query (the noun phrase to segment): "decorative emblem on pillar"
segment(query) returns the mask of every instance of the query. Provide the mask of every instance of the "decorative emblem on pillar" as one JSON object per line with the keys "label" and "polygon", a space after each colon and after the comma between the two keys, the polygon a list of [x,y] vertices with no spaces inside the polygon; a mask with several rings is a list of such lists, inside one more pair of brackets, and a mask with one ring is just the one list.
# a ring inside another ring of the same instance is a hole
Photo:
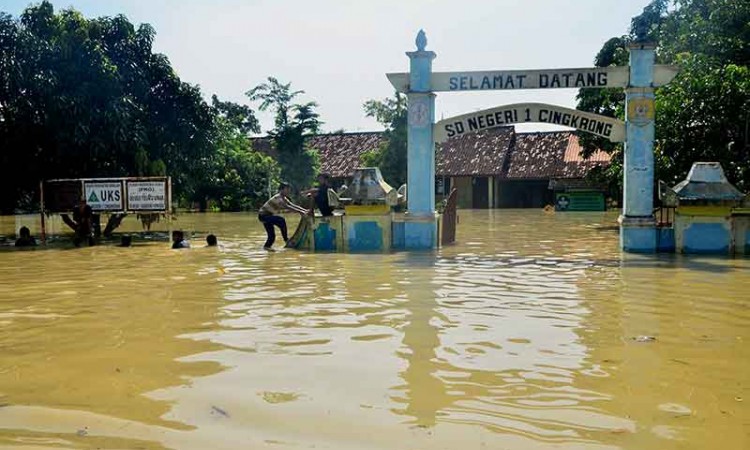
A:
{"label": "decorative emblem on pillar", "polygon": [[628,120],[636,124],[644,124],[654,120],[655,112],[654,99],[650,98],[636,98],[628,100]]}
{"label": "decorative emblem on pillar", "polygon": [[429,115],[429,106],[427,103],[427,99],[422,98],[418,98],[413,100],[409,108],[409,122],[412,126],[417,127],[423,127],[428,125],[430,120]]}

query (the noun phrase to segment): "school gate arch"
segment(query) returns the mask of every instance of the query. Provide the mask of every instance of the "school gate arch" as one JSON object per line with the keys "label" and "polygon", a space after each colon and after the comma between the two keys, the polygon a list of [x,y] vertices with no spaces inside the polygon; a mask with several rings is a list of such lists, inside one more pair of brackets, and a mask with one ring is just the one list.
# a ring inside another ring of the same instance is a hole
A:
{"label": "school gate arch", "polygon": [[[679,71],[675,65],[655,65],[655,44],[637,41],[629,47],[630,57],[629,65],[612,67],[536,70],[432,72],[432,62],[437,54],[426,49],[427,41],[424,31],[420,29],[416,38],[416,51],[406,53],[410,60],[410,71],[406,73],[389,73],[387,77],[396,90],[408,96],[408,139],[407,210],[404,236],[417,248],[432,248],[436,236],[434,179],[435,175],[434,144],[457,135],[515,123],[538,122],[564,125],[604,137],[613,142],[625,142],[623,210],[619,219],[621,249],[630,252],[655,252],[657,247],[657,232],[653,209],[654,169],[653,155],[654,125],[654,89],[671,81]],[[539,103],[527,103],[506,105],[449,118],[435,123],[435,92],[535,89],[584,88],[624,88],[626,95],[626,114],[625,121],[558,106]]]}

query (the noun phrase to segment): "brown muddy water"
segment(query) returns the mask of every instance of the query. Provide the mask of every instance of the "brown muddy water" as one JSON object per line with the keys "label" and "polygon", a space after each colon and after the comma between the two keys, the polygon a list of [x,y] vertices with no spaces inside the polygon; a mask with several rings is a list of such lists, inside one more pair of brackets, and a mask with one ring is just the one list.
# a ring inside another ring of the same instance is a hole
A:
{"label": "brown muddy water", "polygon": [[[180,215],[176,225],[193,233],[193,249],[172,251],[166,241],[135,239],[133,248],[108,246],[74,249],[64,241],[50,248],[19,251],[7,246],[0,249],[0,449],[503,449],[750,449],[750,259],[621,256],[614,214],[498,210],[461,212],[457,244],[432,253],[352,254],[312,254],[289,250],[270,254],[261,250],[264,233],[253,214]],[[36,218],[0,217],[0,234],[10,234],[22,223],[38,233]],[[207,232],[218,234],[221,248],[201,248]],[[128,217],[124,230],[137,231],[140,224]]]}

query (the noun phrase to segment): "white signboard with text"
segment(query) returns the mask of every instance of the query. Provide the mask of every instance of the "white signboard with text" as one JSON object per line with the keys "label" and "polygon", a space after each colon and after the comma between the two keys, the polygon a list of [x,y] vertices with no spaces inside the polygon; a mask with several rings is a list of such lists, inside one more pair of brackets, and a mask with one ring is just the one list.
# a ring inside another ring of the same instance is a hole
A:
{"label": "white signboard with text", "polygon": [[[443,91],[544,89],[573,88],[624,88],[629,86],[630,76],[628,66],[613,66],[601,68],[583,68],[527,70],[487,71],[446,72],[434,72],[431,76],[431,90],[436,92]],[[665,65],[655,65],[654,70],[653,86],[660,86],[668,83],[675,77],[679,70],[677,66]],[[388,79],[399,92],[409,92],[409,73],[392,73],[387,75]]]}
{"label": "white signboard with text", "polygon": [[131,211],[163,211],[168,210],[167,187],[166,181],[127,181],[127,209]]}
{"label": "white signboard with text", "polygon": [[87,204],[95,211],[119,211],[123,210],[123,183],[118,181],[106,182],[100,182],[86,181],[84,184],[84,193]]}
{"label": "white signboard with text", "polygon": [[449,118],[436,123],[434,129],[434,138],[436,142],[442,142],[449,138],[469,133],[517,123],[528,122],[546,123],[565,126],[588,132],[608,139],[613,142],[624,142],[626,133],[625,123],[619,120],[595,114],[557,106],[539,103],[522,103],[503,106],[484,110]]}

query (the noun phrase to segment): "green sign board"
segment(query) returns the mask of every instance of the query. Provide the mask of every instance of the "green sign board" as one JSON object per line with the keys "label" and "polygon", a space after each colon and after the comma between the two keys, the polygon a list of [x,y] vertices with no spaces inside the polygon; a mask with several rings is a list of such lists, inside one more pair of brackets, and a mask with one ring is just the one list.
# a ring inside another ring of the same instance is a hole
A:
{"label": "green sign board", "polygon": [[580,192],[564,192],[556,193],[555,208],[558,211],[606,211],[604,195],[602,192],[590,191],[582,191]]}

